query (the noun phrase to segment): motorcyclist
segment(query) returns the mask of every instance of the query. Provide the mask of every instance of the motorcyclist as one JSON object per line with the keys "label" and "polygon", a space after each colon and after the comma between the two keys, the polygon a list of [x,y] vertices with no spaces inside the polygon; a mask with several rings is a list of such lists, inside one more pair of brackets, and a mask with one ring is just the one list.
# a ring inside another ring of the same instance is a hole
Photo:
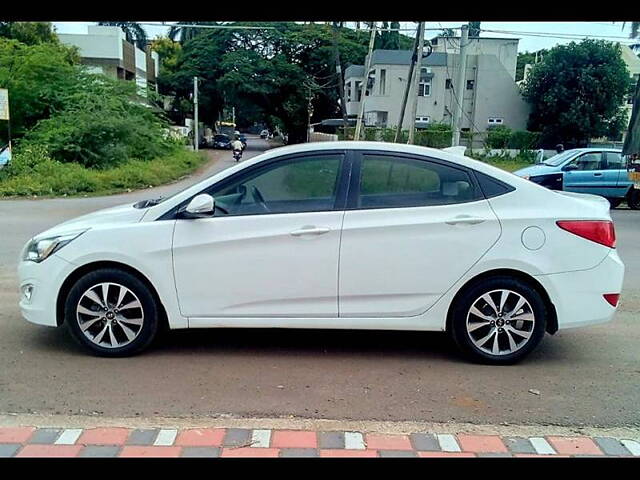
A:
{"label": "motorcyclist", "polygon": [[234,141],[232,141],[231,145],[233,150],[234,156],[238,155],[238,157],[242,157],[243,145],[241,141],[240,142],[239,136],[236,135]]}

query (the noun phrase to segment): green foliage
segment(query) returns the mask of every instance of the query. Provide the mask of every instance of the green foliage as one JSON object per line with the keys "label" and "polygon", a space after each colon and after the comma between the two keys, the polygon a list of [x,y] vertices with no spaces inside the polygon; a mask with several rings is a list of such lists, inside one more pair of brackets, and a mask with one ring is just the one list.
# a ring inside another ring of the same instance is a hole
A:
{"label": "green foliage", "polygon": [[512,172],[530,165],[534,163],[535,159],[535,154],[531,151],[523,151],[514,157],[511,157],[505,154],[501,155],[491,155],[478,153],[468,150],[464,155],[489,164],[510,172]]}
{"label": "green foliage", "polygon": [[547,146],[562,142],[566,147],[586,145],[590,139],[614,133],[620,129],[624,99],[628,83],[629,74],[621,55],[619,45],[604,41],[586,40],[579,43],[572,42],[567,45],[559,45],[550,50],[543,61],[534,66],[524,86],[524,96],[531,105],[531,111],[528,129],[541,132],[542,143]]}
{"label": "green foliage", "polygon": [[132,160],[115,168],[104,170],[94,170],[85,168],[78,164],[57,162],[48,156],[45,147],[35,146],[22,149],[15,154],[10,166],[0,171],[0,196],[8,196],[106,194],[160,185],[177,179],[191,172],[204,163],[206,159],[204,155],[177,148],[165,156],[151,160]]}
{"label": "green foliage", "polygon": [[481,22],[477,21],[473,22],[469,22],[468,24],[469,28],[468,34],[469,38],[476,38],[480,36],[481,29],[480,28]]}
{"label": "green foliage", "polygon": [[516,81],[522,80],[524,76],[524,69],[526,64],[535,65],[537,59],[539,61],[545,58],[543,57],[548,53],[548,49],[542,49],[537,51],[531,52],[526,51],[521,53],[518,53],[516,67]]}
{"label": "green foliage", "polygon": [[60,43],[56,35],[50,22],[0,22],[0,37],[17,40],[19,42],[29,45],[33,45],[43,43]]}
{"label": "green foliage", "polygon": [[540,133],[536,132],[522,131],[513,131],[509,139],[508,144],[508,148],[512,149],[529,150],[538,148],[540,140]]}
{"label": "green foliage", "polygon": [[485,143],[489,148],[500,149],[504,149],[508,148],[508,144],[512,134],[512,130],[505,126],[500,125],[492,128],[488,129],[487,133],[487,137]]}
{"label": "green foliage", "polygon": [[151,50],[158,53],[161,65],[160,71],[175,72],[177,65],[179,56],[182,50],[181,44],[167,37],[157,37],[151,44]]}
{"label": "green foliage", "polygon": [[46,145],[49,153],[53,159],[63,162],[75,162],[87,167],[107,168],[134,158],[147,159],[163,155],[170,150],[172,143],[167,137],[166,130],[168,126],[165,121],[156,115],[149,106],[136,99],[136,86],[131,82],[110,79],[106,76],[77,71],[75,77],[77,83],[65,91],[60,93],[60,102],[63,107],[48,118],[42,120],[24,136],[17,146]]}
{"label": "green foliage", "polygon": [[[63,107],[62,95],[75,84],[77,68],[73,65],[78,61],[76,50],[56,43],[41,43],[29,45],[13,40],[0,38],[0,88],[8,88],[13,136],[19,137],[39,120],[47,117]],[[4,140],[4,128],[0,132]]]}

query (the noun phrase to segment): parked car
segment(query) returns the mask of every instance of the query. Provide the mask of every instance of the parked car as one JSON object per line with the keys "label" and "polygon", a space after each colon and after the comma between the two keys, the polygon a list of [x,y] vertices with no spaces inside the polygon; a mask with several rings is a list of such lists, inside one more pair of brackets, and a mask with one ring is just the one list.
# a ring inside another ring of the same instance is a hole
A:
{"label": "parked car", "polygon": [[214,136],[213,141],[213,148],[220,149],[231,149],[231,139],[228,135],[224,134],[218,134]]}
{"label": "parked car", "polygon": [[479,161],[443,151],[411,145],[354,141],[310,143],[277,148],[232,166],[172,196],[106,209],[62,223],[34,237],[22,249],[19,266],[21,312],[29,322],[56,327],[65,324],[74,338],[90,352],[108,357],[135,354],[148,346],[160,328],[254,327],[446,331],[466,355],[480,362],[510,364],[528,355],[548,332],[611,321],[622,289],[624,267],[615,248],[615,232],[607,201],[597,196],[554,191]]}
{"label": "parked car", "polygon": [[612,208],[616,207],[625,199],[631,209],[640,209],[640,190],[634,189],[632,181],[628,178],[625,161],[621,149],[585,148],[566,150],[546,160],[542,163],[518,170],[515,174],[551,189],[599,195],[608,199]]}
{"label": "parked car", "polygon": [[269,131],[265,129],[260,132],[260,138],[265,139],[269,137]]}

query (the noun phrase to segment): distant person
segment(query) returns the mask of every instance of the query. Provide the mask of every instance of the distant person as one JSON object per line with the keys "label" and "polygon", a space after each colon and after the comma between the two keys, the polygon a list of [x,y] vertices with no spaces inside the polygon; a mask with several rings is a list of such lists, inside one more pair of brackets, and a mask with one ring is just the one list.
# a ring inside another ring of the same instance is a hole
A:
{"label": "distant person", "polygon": [[243,145],[239,138],[239,136],[236,136],[236,137],[231,143],[232,148],[234,152],[234,154],[239,153],[240,157],[242,155]]}
{"label": "distant person", "polygon": [[556,152],[559,154],[563,152],[564,152],[564,148],[563,144],[560,144],[556,145]]}

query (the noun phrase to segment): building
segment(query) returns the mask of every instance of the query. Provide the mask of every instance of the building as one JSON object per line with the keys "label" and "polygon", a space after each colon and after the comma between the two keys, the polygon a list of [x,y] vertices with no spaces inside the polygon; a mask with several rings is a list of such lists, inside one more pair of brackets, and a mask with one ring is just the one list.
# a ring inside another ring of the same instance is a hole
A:
{"label": "building", "polygon": [[159,69],[159,58],[157,52],[152,52],[148,47],[146,51],[141,50],[131,43],[126,41],[124,33],[119,27],[93,25],[88,27],[88,34],[58,34],[60,41],[65,44],[78,47],[82,62],[95,72],[102,73],[113,78],[134,81],[141,87],[148,87],[157,91],[156,79]]}
{"label": "building", "polygon": [[[463,102],[462,130],[474,132],[474,146],[482,144],[487,128],[504,124],[514,130],[526,130],[530,107],[522,97],[515,80],[518,39],[472,38],[467,48],[467,65],[462,98],[454,94],[453,88],[460,59],[459,50],[459,37],[437,37],[431,40],[433,48],[432,54],[422,60],[416,116],[416,128],[424,128],[430,123],[439,122],[451,124],[453,112],[459,101]],[[399,119],[411,58],[411,50],[374,50],[372,54],[371,71],[364,100],[365,126],[396,127]],[[364,66],[352,65],[345,70],[345,93],[348,116],[358,115],[363,96]],[[409,128],[409,102],[403,123],[403,128]]]}

